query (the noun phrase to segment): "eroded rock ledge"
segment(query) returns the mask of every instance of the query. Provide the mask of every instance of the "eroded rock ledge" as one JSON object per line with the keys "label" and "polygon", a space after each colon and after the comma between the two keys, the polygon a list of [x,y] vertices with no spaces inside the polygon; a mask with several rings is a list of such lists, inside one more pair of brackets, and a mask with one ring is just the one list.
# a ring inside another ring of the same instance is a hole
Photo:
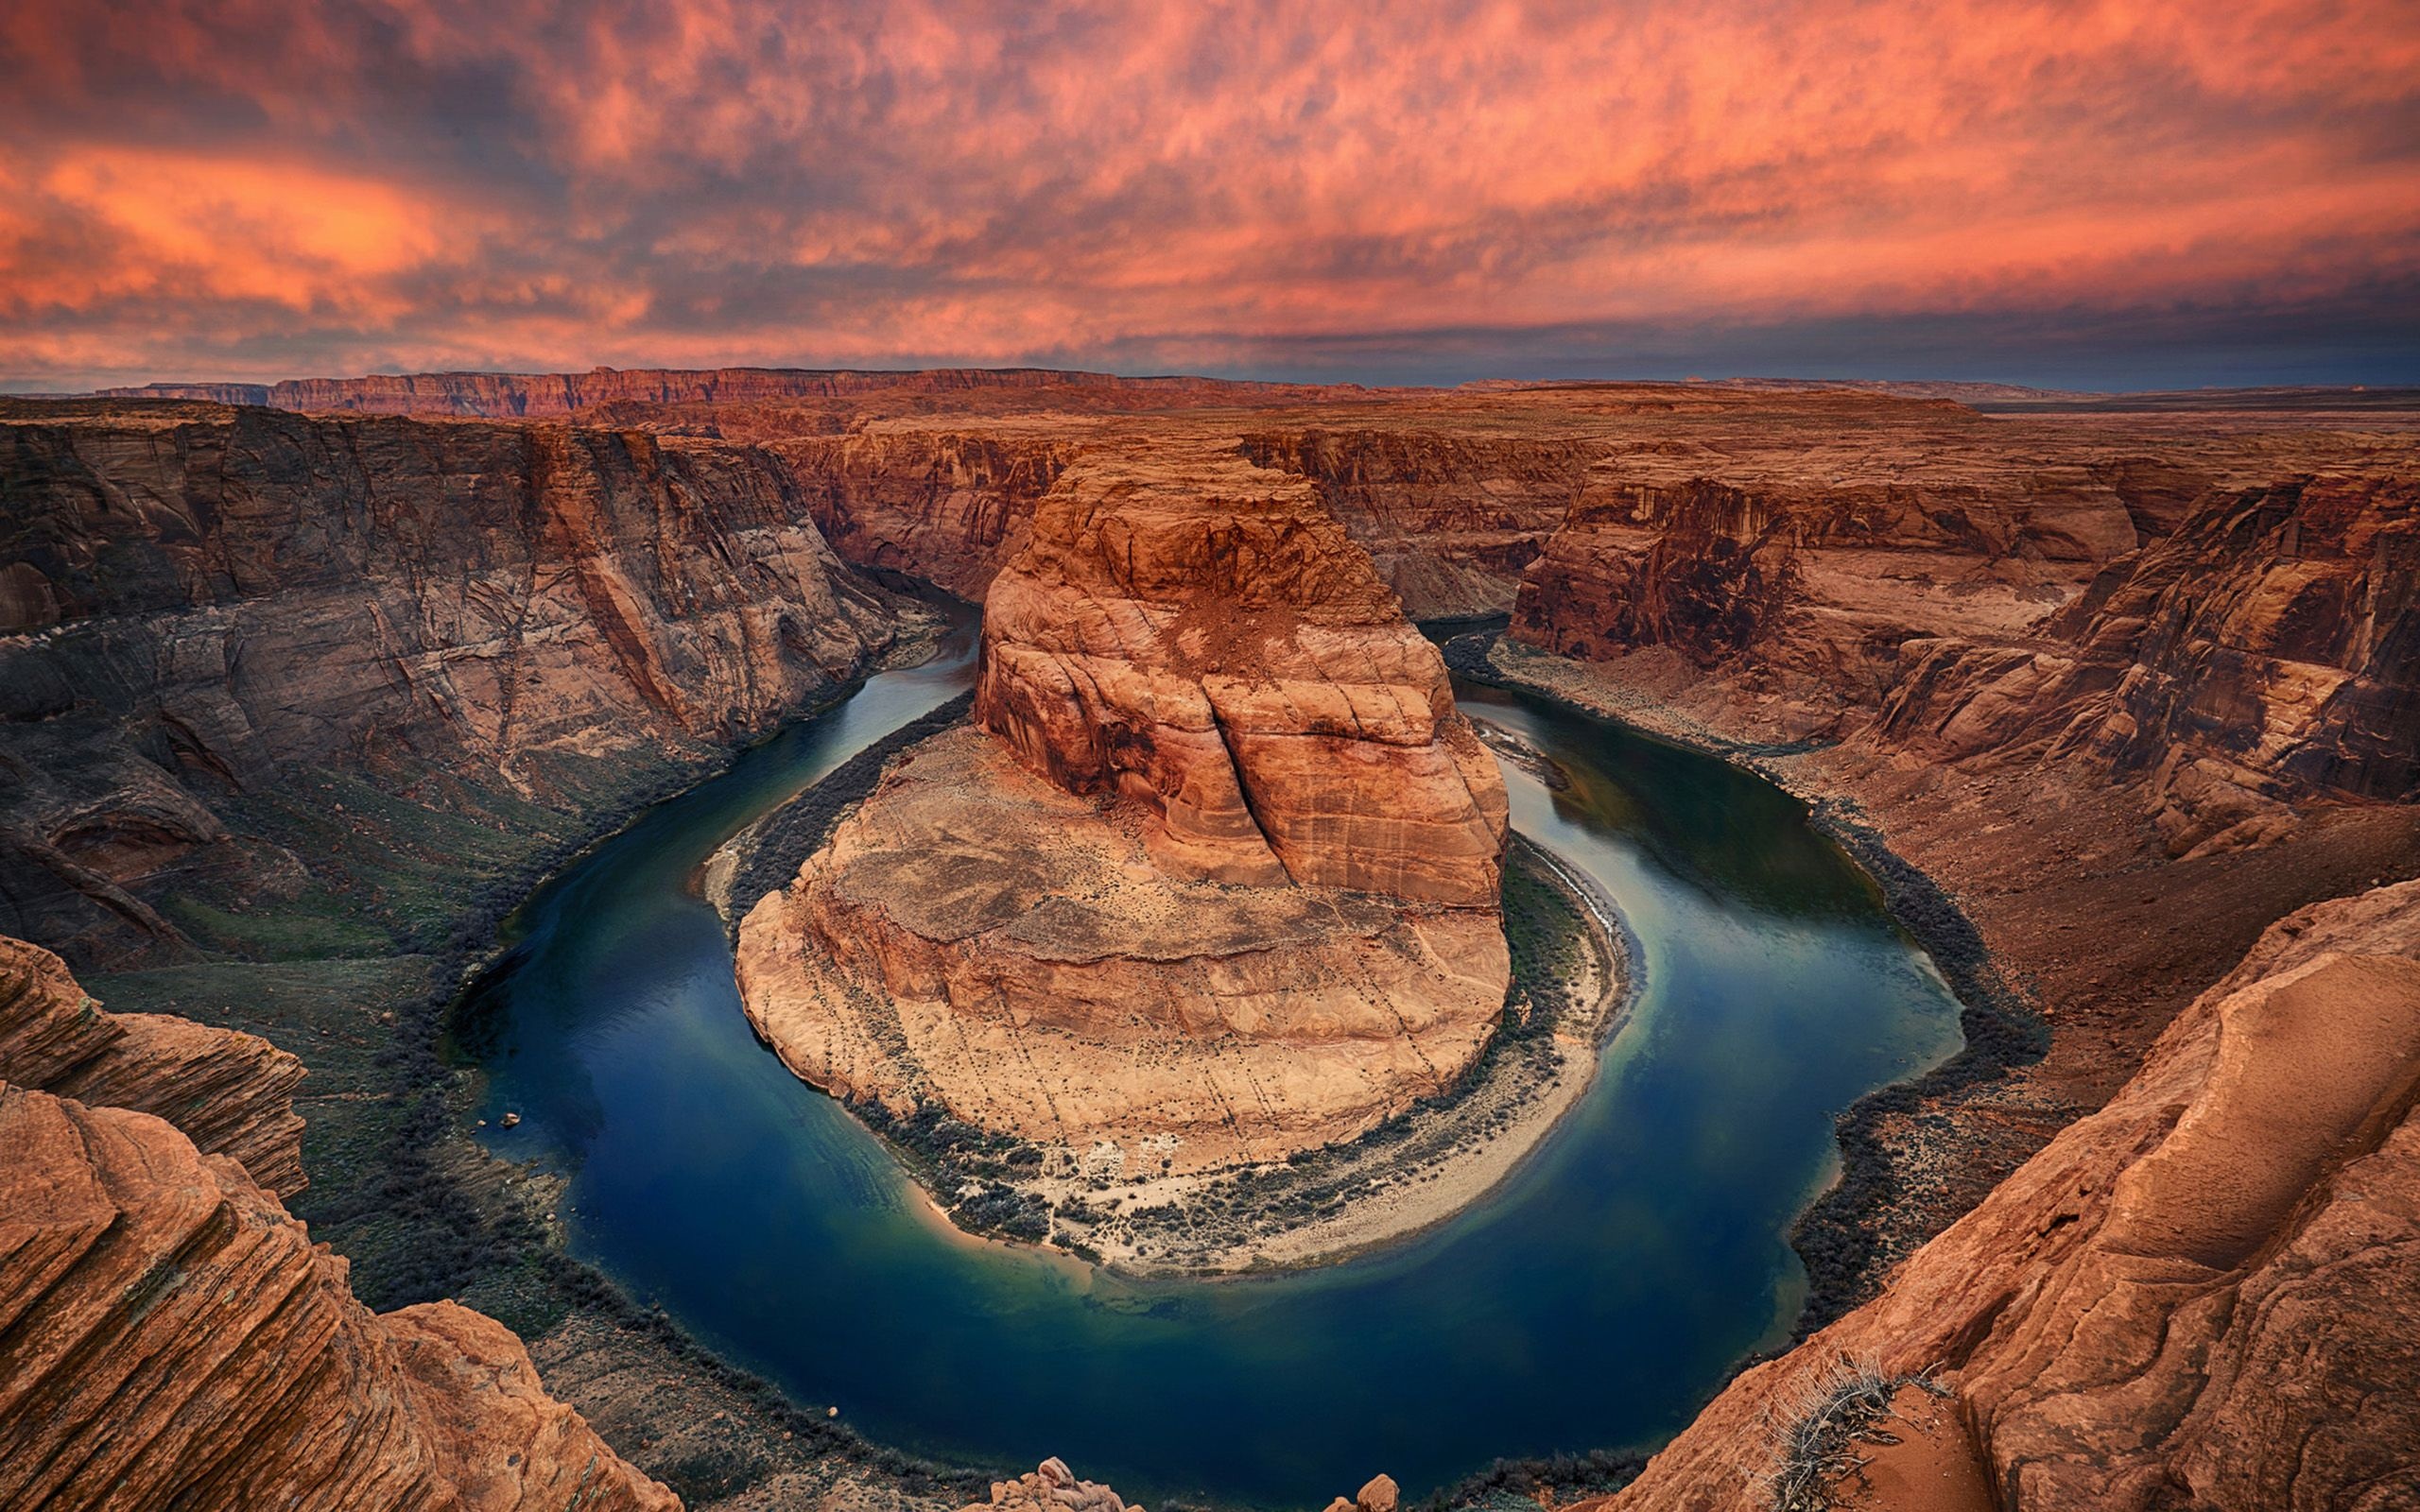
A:
{"label": "eroded rock ledge", "polygon": [[167,1015],[109,1013],[86,995],[58,956],[26,942],[0,937],[0,1079],[90,1104],[153,1113],[175,1123],[204,1152],[229,1156],[279,1198],[291,1197],[305,1186],[301,1156],[302,1119],[292,1110],[292,1095],[305,1074],[301,1061],[254,1036]]}
{"label": "eroded rock ledge", "polygon": [[[678,1499],[616,1457],[569,1407],[548,1398],[523,1346],[499,1323],[448,1301],[373,1315],[350,1292],[347,1263],[310,1237],[236,1158],[204,1152],[173,1117],[219,1147],[244,1149],[276,1177],[293,1162],[284,1095],[300,1067],[249,1036],[172,1021],[186,1037],[173,1046],[194,1081],[142,1075],[164,1066],[146,1024],[97,1013],[47,953],[0,939],[6,1033],[0,1046],[0,1506],[66,1509],[130,1506],[507,1509],[572,1506],[666,1512]],[[241,1091],[219,1095],[206,1041],[263,1073],[254,1101],[274,1106],[281,1120],[231,1119]],[[166,1114],[93,1104],[24,1086],[37,1074],[93,1097],[124,1091]]]}
{"label": "eroded rock ledge", "polygon": [[1976,1466],[2003,1503],[2033,1509],[2409,1505],[2394,1488],[2420,1484],[2420,1356],[2412,1349],[2409,1299],[2420,1290],[2420,882],[2305,908],[2273,925],[2238,968],[2175,1019],[2133,1080],[2101,1110],[2069,1126],[1973,1211],[1913,1255],[1879,1297],[1782,1359],[1745,1372],[1611,1504],[1620,1510],[1755,1504],[1794,1404],[1847,1356],[1893,1378],[1929,1370],[1958,1407],[1937,1448]]}
{"label": "eroded rock ledge", "polygon": [[1507,800],[1493,761],[1454,709],[1443,662],[1302,479],[1255,469],[1227,447],[1088,457],[1063,473],[1037,512],[1032,541],[991,588],[975,730],[949,732],[910,751],[784,891],[760,901],[742,923],[737,966],[751,1020],[796,1073],[826,1090],[905,1112],[929,1102],[970,1124],[1040,1145],[1046,1162],[1109,1173],[1204,1171],[1346,1140],[1455,1083],[1496,1030],[1511,975],[1497,897]]}

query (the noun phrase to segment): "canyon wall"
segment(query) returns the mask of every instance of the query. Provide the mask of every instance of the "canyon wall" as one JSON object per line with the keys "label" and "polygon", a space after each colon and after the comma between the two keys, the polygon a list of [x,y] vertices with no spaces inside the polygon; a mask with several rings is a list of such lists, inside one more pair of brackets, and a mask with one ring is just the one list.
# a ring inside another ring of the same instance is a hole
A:
{"label": "canyon wall", "polygon": [[165,383],[100,390],[95,398],[192,400],[261,405],[302,412],[501,418],[564,418],[608,404],[718,404],[786,400],[846,398],[876,391],[955,397],[989,390],[1077,390],[1157,404],[1204,397],[1233,400],[1275,395],[1312,395],[1322,391],[1313,387],[1168,376],[1145,377],[1041,369],[938,369],[901,371],[741,368],[676,369],[598,368],[583,373],[446,372],[289,380],[265,385]]}
{"label": "canyon wall", "polygon": [[2291,828],[2294,797],[2407,801],[2420,792],[2420,639],[2411,607],[2420,591],[2420,513],[2412,486],[2393,477],[2320,476],[2205,493],[2164,533],[2140,536],[2120,495],[2079,489],[2053,508],[1950,508],[1938,500],[1887,503],[1847,494],[1791,499],[1698,478],[1675,486],[1595,483],[1526,577],[1512,633],[1542,650],[1603,662],[1657,651],[1698,669],[1702,697],[1778,736],[1850,736],[1931,765],[2087,765],[2122,784],[2137,782],[2173,855],[2272,841]]}
{"label": "canyon wall", "polygon": [[1903,646],[1904,673],[1880,708],[1875,736],[1935,762],[2035,755],[2046,764],[2088,764],[2121,782],[2140,781],[2169,850],[2183,856],[2270,842],[2293,829],[2292,799],[2411,801],[2420,795],[2420,489],[2393,479],[2319,477],[2212,495],[2170,535],[2108,566],[2079,598],[2035,627],[2034,644],[1998,644],[1961,635],[1924,639]]}
{"label": "canyon wall", "polygon": [[2124,491],[2083,463],[2049,468],[2009,459],[1955,455],[1910,462],[1883,476],[1841,476],[1674,446],[1648,455],[1613,456],[1593,468],[1569,515],[1525,575],[1512,620],[1514,638],[1554,653],[1598,660],[1659,647],[1700,668],[1722,666],[1757,696],[1773,694],[1785,735],[1840,734],[1871,710],[1897,676],[1899,647],[1915,637],[1952,633],[2014,635],[2079,592],[2100,567],[2135,550],[2141,536]]}
{"label": "canyon wall", "polygon": [[1493,761],[1454,709],[1443,662],[1302,478],[1258,469],[1217,443],[1083,457],[1041,500],[1028,546],[991,586],[974,729],[912,748],[784,890],[760,901],[740,926],[739,971],[749,1015],[795,1072],[821,1087],[903,1111],[930,1100],[965,1121],[1045,1146],[1046,1159],[1181,1176],[1348,1139],[1454,1082],[1495,1033],[1510,977],[1496,895],[1507,800]]}
{"label": "canyon wall", "polygon": [[791,469],[827,541],[853,565],[901,572],[937,584],[960,597],[980,601],[996,573],[1024,544],[1036,503],[1082,447],[1083,435],[1054,426],[1021,428],[1004,424],[979,433],[876,422],[841,437],[769,441],[767,449]]}
{"label": "canyon wall", "polygon": [[[2406,1507],[2420,1478],[2420,1351],[2410,1304],[2420,1279],[2420,882],[2305,908],[2273,925],[2247,957],[2169,1024],[2136,1074],[2105,1108],[2067,1127],[1979,1206],[1901,1265],[1881,1296],[1779,1359],[1743,1373],[1610,1504],[1615,1512],[1759,1504],[1784,1431],[1846,1356],[1895,1376],[1929,1371],[1955,1401],[1931,1449],[1977,1467],[1999,1504],[2041,1512],[2165,1508]],[[1936,1503],[1912,1496],[1862,1503],[1910,1511]]]}
{"label": "canyon wall", "polygon": [[1511,610],[1523,570],[1564,519],[1602,444],[1579,436],[1460,435],[1408,428],[1312,428],[1248,432],[1240,438],[1243,455],[1259,466],[1298,473],[1311,480],[1327,508],[1370,553],[1377,568],[1414,620],[1497,614]]}
{"label": "canyon wall", "polygon": [[630,750],[700,749],[766,725],[845,683],[893,633],[894,610],[830,554],[788,470],[755,448],[559,426],[316,419],[256,408],[16,404],[0,422],[0,924],[90,961],[175,951],[180,936],[146,898],[148,885],[171,870],[215,868],[273,886],[301,864],[248,844],[222,812],[293,764],[479,776],[541,805],[558,799],[562,762]]}

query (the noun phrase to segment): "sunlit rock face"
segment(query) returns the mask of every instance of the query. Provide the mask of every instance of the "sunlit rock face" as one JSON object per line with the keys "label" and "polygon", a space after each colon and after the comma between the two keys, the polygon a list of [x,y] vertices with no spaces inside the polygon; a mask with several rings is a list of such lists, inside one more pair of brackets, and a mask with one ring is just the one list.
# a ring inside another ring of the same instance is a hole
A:
{"label": "sunlit rock face", "polygon": [[26,942],[0,937],[0,1080],[91,1104],[155,1113],[175,1123],[203,1152],[225,1155],[240,1162],[253,1180],[279,1197],[291,1197],[305,1186],[300,1147],[303,1122],[292,1109],[292,1098],[305,1073],[301,1061],[257,1037],[169,1015],[111,1013],[85,994],[57,955]]}
{"label": "sunlit rock face", "polygon": [[1351,1137],[1454,1082],[1494,1034],[1510,977],[1496,899],[1507,807],[1500,775],[1453,704],[1442,662],[1303,480],[1255,469],[1227,447],[1085,458],[1063,474],[1037,510],[1031,542],[991,586],[974,728],[910,750],[785,891],[762,900],[742,925],[738,966],[750,1016],[794,1071],[821,1087],[901,1109],[927,1100],[974,1124],[1133,1169],[1184,1172],[1260,1160]]}
{"label": "sunlit rock face", "polygon": [[2204,994],[2162,1034],[2138,1074],[2105,1108],[2067,1127],[1970,1213],[1907,1260],[1877,1299],[1732,1383],[1612,1506],[1618,1512],[1754,1503],[1800,1393],[1847,1355],[1893,1374],[1932,1369],[1958,1403],[1954,1445],[2008,1504],[2047,1512],[2074,1508],[2396,1506],[2420,1466],[2420,1356],[2410,1298],[2420,1285],[2420,1119],[2413,1111],[2413,1068],[2420,1065],[2420,884],[2409,883],[2302,909],[2274,924],[2236,971]]}
{"label": "sunlit rock face", "polygon": [[1469,906],[1492,906],[1506,819],[1501,778],[1454,707],[1443,661],[1305,483],[1210,448],[1095,461],[1071,473],[1044,500],[1030,546],[992,587],[976,716],[1038,771],[1072,793],[1115,793],[1155,809],[1160,824],[1153,854],[1171,874],[1262,885],[1287,880]]}
{"label": "sunlit rock face", "polygon": [[100,1013],[49,954],[0,937],[0,1506],[46,1508],[278,1506],[329,1512],[410,1507],[500,1512],[577,1505],[614,1512],[671,1512],[679,1500],[614,1454],[572,1408],[549,1398],[522,1343],[494,1320],[446,1300],[373,1315],[351,1293],[347,1262],[313,1241],[265,1183],[300,1186],[293,1146],[300,1125],[285,1105],[301,1066],[252,1037],[177,1020]]}

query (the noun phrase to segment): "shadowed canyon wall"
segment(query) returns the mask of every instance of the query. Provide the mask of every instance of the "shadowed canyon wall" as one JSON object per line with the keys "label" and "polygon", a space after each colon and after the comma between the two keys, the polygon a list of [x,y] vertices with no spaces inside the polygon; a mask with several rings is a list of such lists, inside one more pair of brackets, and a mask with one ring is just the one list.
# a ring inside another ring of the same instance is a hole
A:
{"label": "shadowed canyon wall", "polygon": [[756,449],[635,433],[396,420],[324,420],[266,410],[148,405],[11,405],[0,419],[0,845],[9,856],[0,923],[86,960],[179,954],[184,939],[148,897],[175,874],[207,871],[223,893],[291,891],[302,862],[245,838],[223,814],[295,765],[472,777],[540,804],[563,800],[579,764],[631,749],[704,748],[761,727],[839,687],[892,635],[892,610],[828,552],[786,471]]}

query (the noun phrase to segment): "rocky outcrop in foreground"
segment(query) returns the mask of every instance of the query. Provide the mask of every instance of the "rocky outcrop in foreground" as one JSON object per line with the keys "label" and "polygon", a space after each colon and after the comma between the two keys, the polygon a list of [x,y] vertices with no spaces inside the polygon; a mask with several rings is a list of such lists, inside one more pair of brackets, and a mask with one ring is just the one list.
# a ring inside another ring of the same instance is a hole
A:
{"label": "rocky outcrop in foreground", "polygon": [[1895,1377],[1929,1371],[1959,1407],[1947,1443],[1979,1466],[2001,1503],[2038,1512],[2165,1508],[2408,1507],[2420,1477],[2420,1344],[2410,1304],[2420,1280],[2420,882],[2305,908],[2275,924],[2234,972],[2205,992],[2163,1033],[2138,1074],[2102,1109],[2070,1125],[1975,1210],[1905,1262],[1882,1295],[1783,1358],[1745,1372],[1611,1504],[1619,1512],[1755,1504],[1791,1411],[1844,1355]]}
{"label": "rocky outcrop in foreground", "polygon": [[300,1182],[287,1097],[301,1067],[251,1037],[179,1021],[99,1013],[52,955],[0,938],[0,1508],[166,1507],[453,1508],[480,1512],[579,1506],[649,1512],[680,1505],[670,1492],[624,1465],[567,1406],[548,1398],[522,1344],[498,1323],[447,1301],[373,1316],[351,1294],[346,1262],[312,1241],[263,1180]]}
{"label": "rocky outcrop in foreground", "polygon": [[1036,1470],[1010,1481],[993,1483],[989,1502],[969,1503],[961,1512],[1145,1512],[1139,1504],[1124,1503],[1110,1486],[1078,1479],[1063,1460],[1055,1457],[1043,1461]]}
{"label": "rocky outcrop in foreground", "polygon": [[566,797],[565,765],[621,751],[700,750],[772,722],[853,677],[894,631],[890,607],[825,547],[788,470],[758,450],[631,432],[307,416],[181,404],[17,404],[0,407],[0,926],[90,962],[179,954],[182,936],[155,904],[162,878],[202,875],[217,908],[264,889],[291,892],[303,862],[245,837],[231,810],[299,762],[407,780],[433,770],[488,782],[541,804]]}
{"label": "rocky outcrop in foreground", "polygon": [[173,1123],[205,1153],[229,1156],[242,1165],[253,1180],[282,1199],[291,1197],[305,1185],[301,1158],[302,1118],[292,1110],[292,1095],[304,1075],[302,1063],[254,1036],[166,1015],[108,1013],[85,995],[57,955],[22,941],[0,937],[0,1080],[91,1105],[153,1113]]}
{"label": "rocky outcrop in foreground", "polygon": [[994,585],[987,605],[976,730],[950,733],[909,751],[786,890],[760,901],[741,925],[738,968],[750,1017],[795,1072],[820,1086],[903,1112],[928,1101],[967,1122],[1043,1145],[1049,1169],[1184,1174],[1345,1140],[1454,1083],[1495,1032],[1510,976],[1496,898],[1507,803],[1494,762],[1455,710],[1442,662],[1305,484],[1214,449],[1147,458],[1088,458],[1063,475],[1037,513],[1032,542]]}

